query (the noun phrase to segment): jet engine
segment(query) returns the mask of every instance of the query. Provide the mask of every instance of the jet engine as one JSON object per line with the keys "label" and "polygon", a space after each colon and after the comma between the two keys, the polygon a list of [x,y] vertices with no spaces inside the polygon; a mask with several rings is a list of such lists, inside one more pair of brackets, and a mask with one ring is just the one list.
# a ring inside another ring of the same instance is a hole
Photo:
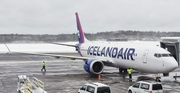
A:
{"label": "jet engine", "polygon": [[103,72],[104,66],[103,62],[99,60],[87,60],[84,65],[84,68],[86,72],[94,74],[99,74]]}

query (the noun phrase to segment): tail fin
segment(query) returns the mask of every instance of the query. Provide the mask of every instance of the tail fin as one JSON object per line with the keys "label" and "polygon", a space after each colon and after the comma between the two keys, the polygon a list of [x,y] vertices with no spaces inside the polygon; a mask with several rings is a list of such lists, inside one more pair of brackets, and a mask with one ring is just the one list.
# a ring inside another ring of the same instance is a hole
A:
{"label": "tail fin", "polygon": [[76,16],[77,28],[79,32],[78,37],[79,43],[86,43],[84,42],[89,41],[85,38],[84,33],[82,29],[81,25],[77,11],[75,14]]}

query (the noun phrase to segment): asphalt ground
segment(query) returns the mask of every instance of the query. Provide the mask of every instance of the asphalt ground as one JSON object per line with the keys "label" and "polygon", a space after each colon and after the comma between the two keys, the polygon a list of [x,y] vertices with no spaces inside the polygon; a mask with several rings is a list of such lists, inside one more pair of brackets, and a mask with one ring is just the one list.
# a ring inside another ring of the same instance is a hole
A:
{"label": "asphalt ground", "polygon": [[[131,82],[128,81],[128,77],[127,75],[124,79],[121,74],[120,76],[118,73],[118,69],[116,68],[109,67],[105,67],[104,71],[101,75],[101,81],[98,80],[96,76],[91,75],[84,71],[83,66],[84,62],[81,60],[58,59],[56,59],[52,57],[48,57],[32,55],[10,54],[1,54],[0,57],[0,93],[17,93],[16,88],[17,90],[17,79],[18,75],[26,75],[31,78],[35,77],[39,79],[45,83],[45,90],[49,93],[77,93],[78,89],[82,87],[81,86],[85,84],[85,83],[98,82],[104,83],[110,86],[111,90],[112,93],[126,93],[129,86],[136,82],[137,79],[142,76],[146,76],[153,77],[153,79],[156,75],[155,74],[141,73],[135,71],[132,75],[133,75],[133,81]],[[179,68],[172,72],[171,72],[169,77],[162,77],[161,81],[165,90],[164,92],[167,93],[180,93],[180,89],[179,84],[180,78],[177,78],[176,82],[172,75],[180,75],[179,70],[180,72]],[[40,71],[42,67],[41,68],[41,64],[42,60],[46,62],[46,68],[47,72],[43,73]],[[75,55],[77,54],[72,54]]]}

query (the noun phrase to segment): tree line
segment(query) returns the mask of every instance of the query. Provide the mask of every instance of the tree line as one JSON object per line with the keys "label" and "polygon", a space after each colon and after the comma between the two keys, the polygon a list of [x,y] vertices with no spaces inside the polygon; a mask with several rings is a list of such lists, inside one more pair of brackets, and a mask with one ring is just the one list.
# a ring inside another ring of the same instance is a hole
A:
{"label": "tree line", "polygon": [[[112,38],[124,39],[125,38],[129,40],[142,40],[147,41],[145,40],[151,41],[155,41],[160,40],[160,37],[176,37],[180,36],[180,32],[176,32],[170,31],[172,32],[155,31],[134,31],[130,30],[126,31],[121,30],[117,31],[110,31],[94,33],[85,33],[85,35],[87,39],[95,41],[96,40],[106,40]],[[0,43],[28,43],[51,42],[60,42],[73,41],[77,41],[78,39],[78,35],[77,33],[73,33],[71,34],[59,34],[55,35],[47,34],[37,34],[39,35],[33,34],[0,34]]]}

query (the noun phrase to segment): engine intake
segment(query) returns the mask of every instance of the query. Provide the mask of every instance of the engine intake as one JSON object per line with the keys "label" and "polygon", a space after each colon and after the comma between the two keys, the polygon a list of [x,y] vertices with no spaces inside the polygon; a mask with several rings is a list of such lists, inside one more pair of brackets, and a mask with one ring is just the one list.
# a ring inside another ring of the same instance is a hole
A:
{"label": "engine intake", "polygon": [[103,72],[104,66],[103,62],[98,60],[87,60],[84,65],[84,68],[86,72],[94,74],[101,74]]}

